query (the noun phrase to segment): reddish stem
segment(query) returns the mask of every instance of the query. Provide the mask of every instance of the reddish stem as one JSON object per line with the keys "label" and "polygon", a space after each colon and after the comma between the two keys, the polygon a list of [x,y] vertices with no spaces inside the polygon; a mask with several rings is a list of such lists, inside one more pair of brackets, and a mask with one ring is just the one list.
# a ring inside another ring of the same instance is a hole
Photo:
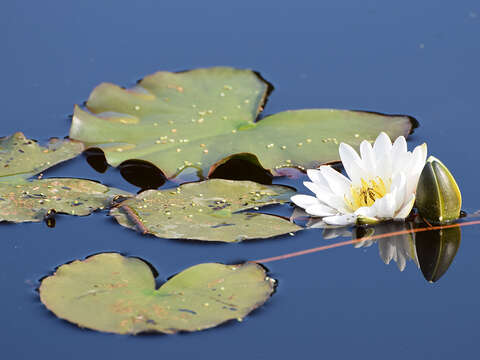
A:
{"label": "reddish stem", "polygon": [[364,237],[322,246],[304,250],[285,254],[277,256],[256,260],[253,260],[249,262],[261,263],[265,263],[277,261],[317,252],[333,248],[335,248],[353,244],[367,240],[373,240],[395,236],[413,233],[437,230],[459,227],[474,225],[480,224],[480,220],[475,220],[473,221],[443,225],[426,227],[399,231]]}
{"label": "reddish stem", "polygon": [[135,223],[137,227],[142,233],[142,234],[146,234],[148,231],[142,221],[131,207],[127,205],[121,205],[120,208],[126,213],[128,218],[133,222]]}

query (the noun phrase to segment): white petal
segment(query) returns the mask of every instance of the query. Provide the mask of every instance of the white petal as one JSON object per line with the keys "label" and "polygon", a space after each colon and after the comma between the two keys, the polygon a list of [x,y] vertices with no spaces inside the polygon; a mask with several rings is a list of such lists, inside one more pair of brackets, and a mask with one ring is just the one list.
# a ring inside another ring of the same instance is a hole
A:
{"label": "white petal", "polygon": [[[410,152],[404,152],[406,153],[397,154],[396,159],[392,161],[394,165],[393,174],[397,173],[402,172],[406,174],[410,174],[411,172],[411,165],[413,157],[412,153]],[[407,179],[408,181],[408,176]]]}
{"label": "white petal", "polygon": [[324,222],[331,225],[342,225],[342,226],[354,224],[356,220],[356,216],[352,214],[344,214],[346,215],[341,215],[325,217],[323,219]]}
{"label": "white petal", "polygon": [[427,154],[427,147],[426,143],[423,143],[415,148],[413,151],[413,155],[415,159],[424,164],[426,162]]}
{"label": "white petal", "polygon": [[389,219],[393,218],[394,214],[394,209],[395,205],[394,194],[392,193],[388,193],[383,197],[375,201],[374,205],[371,205],[375,208],[376,212],[375,218],[385,219]]}
{"label": "white petal", "polygon": [[323,177],[328,183],[331,190],[336,194],[343,197],[347,193],[350,191],[351,183],[349,179],[329,166],[321,166],[320,170]]}
{"label": "white petal", "polygon": [[407,172],[406,191],[405,189],[406,198],[405,202],[409,199],[411,194],[415,194],[419,179],[420,173],[412,173],[408,174]]}
{"label": "white petal", "polygon": [[316,197],[323,204],[338,210],[338,212],[344,213],[347,212],[345,202],[343,196],[339,196],[333,193],[330,188],[324,187],[315,183],[309,182],[304,182],[304,185],[310,190],[315,193]]}
{"label": "white petal", "polygon": [[330,207],[319,203],[316,204],[306,208],[305,211],[309,214],[315,216],[331,216],[337,214],[338,212]]}
{"label": "white petal", "polygon": [[394,219],[398,220],[403,219],[405,219],[410,213],[413,207],[415,200],[415,194],[411,194],[410,198],[400,210],[395,214]]}
{"label": "white petal", "polygon": [[377,161],[381,159],[384,155],[389,154],[390,154],[392,148],[392,144],[390,139],[388,135],[384,132],[381,132],[375,141],[373,148]]}
{"label": "white petal", "polygon": [[421,145],[416,147],[413,152],[412,155],[411,170],[410,168],[411,173],[416,175],[416,181],[414,181],[415,187],[416,188],[419,176],[425,165],[427,156],[427,147],[425,143]]}
{"label": "white petal", "polygon": [[347,213],[349,212],[346,206],[346,204],[344,198],[336,195],[332,195],[327,193],[323,193],[321,194],[317,194],[317,198],[323,203],[328,206],[337,210],[337,212],[343,213]]}
{"label": "white petal", "polygon": [[375,176],[376,170],[376,159],[371,144],[367,141],[365,140],[361,142],[360,146],[360,150],[363,166],[363,168],[367,174],[369,178],[373,178]]}
{"label": "white petal", "polygon": [[392,177],[393,173],[393,166],[394,166],[392,162],[391,152],[386,152],[381,158],[377,160],[377,165],[376,176],[377,176],[383,179],[389,179]]}
{"label": "white petal", "polygon": [[318,184],[323,186],[328,187],[328,183],[327,182],[323,177],[319,169],[308,169],[307,172],[307,174],[311,181]]}
{"label": "white petal", "polygon": [[416,147],[413,152],[411,165],[410,166],[409,172],[412,176],[413,181],[411,182],[413,187],[414,187],[413,191],[415,191],[419,176],[424,167],[426,162],[427,152],[427,147],[425,143]]}
{"label": "white petal", "polygon": [[362,167],[362,163],[360,158],[357,153],[349,144],[341,143],[339,147],[339,154],[344,168],[347,174],[352,181],[352,182],[356,184],[360,183],[360,179],[364,177],[365,173],[364,169]]}
{"label": "white petal", "polygon": [[392,147],[391,153],[392,155],[392,163],[393,161],[395,167],[397,167],[397,162],[402,158],[403,154],[407,153],[407,144],[404,136],[399,136],[395,141]]}
{"label": "white petal", "polygon": [[400,188],[400,187],[405,180],[406,179],[404,174],[401,172],[397,173],[392,177],[391,189],[396,189]]}
{"label": "white petal", "polygon": [[365,206],[367,207],[362,207],[358,208],[355,212],[355,215],[359,216],[363,216],[369,218],[375,218],[376,214],[375,208],[371,206]]}
{"label": "white petal", "polygon": [[295,195],[291,197],[291,201],[296,205],[300,207],[305,209],[312,206],[320,203],[318,199],[316,197],[307,195]]}
{"label": "white petal", "polygon": [[304,186],[306,187],[312,192],[317,195],[317,194],[322,193],[328,193],[333,194],[328,186],[324,186],[320,185],[317,183],[309,182],[305,181],[304,183],[303,181]]}
{"label": "white petal", "polygon": [[418,146],[414,149],[413,150],[413,159],[412,164],[410,170],[410,172],[416,174],[416,173],[420,174],[421,173],[426,161],[427,161],[427,144],[423,143],[423,144]]}
{"label": "white petal", "polygon": [[[407,198],[406,187],[406,178],[405,174],[401,172],[394,175],[393,180],[392,178],[391,192],[396,194],[394,199],[395,201],[394,211],[396,212],[401,209],[404,203]],[[408,194],[409,198],[410,194]]]}

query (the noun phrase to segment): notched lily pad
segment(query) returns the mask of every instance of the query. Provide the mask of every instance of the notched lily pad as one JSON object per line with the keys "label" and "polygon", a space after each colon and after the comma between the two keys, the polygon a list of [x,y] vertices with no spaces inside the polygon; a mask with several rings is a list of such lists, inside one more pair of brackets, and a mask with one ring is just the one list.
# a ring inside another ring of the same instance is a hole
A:
{"label": "notched lily pad", "polygon": [[10,136],[0,138],[0,181],[2,182],[19,179],[26,179],[56,164],[75,157],[83,151],[84,147],[82,143],[75,141],[52,138],[45,147],[40,146],[36,141],[28,139],[20,131]]}
{"label": "notched lily pad", "polygon": [[287,202],[294,191],[288,187],[277,185],[263,185],[248,181],[234,181],[218,179],[213,179],[202,182],[185,184],[175,189],[163,190],[149,190],[122,202],[110,212],[121,225],[163,238],[188,239],[211,241],[232,242],[245,240],[271,237],[301,230],[302,228],[281,217],[259,213],[243,212],[243,210],[254,209],[262,206]]}
{"label": "notched lily pad", "polygon": [[96,210],[110,207],[112,200],[117,194],[121,194],[125,195],[126,193],[120,190],[110,188],[96,182],[82,179],[52,178],[53,179],[35,180],[30,182],[24,181],[13,184],[7,183],[0,183],[0,221],[6,221],[18,223],[23,222],[38,222],[43,220],[53,210],[58,213],[63,213],[74,215],[84,216],[89,214]]}
{"label": "notched lily pad", "polygon": [[155,288],[155,280],[151,270],[146,263],[136,258],[128,258],[116,253],[104,253],[82,260],[60,266],[55,273],[42,281],[39,291],[42,303],[58,317],[83,327],[100,331],[122,334],[137,334],[143,332],[157,332],[171,334],[180,331],[197,331],[213,327],[232,319],[240,320],[262,304],[272,295],[276,282],[267,276],[264,268],[257,264],[226,265],[215,263],[205,263],[188,268],[170,279],[158,289]]}
{"label": "notched lily pad", "polygon": [[203,177],[215,170],[215,166],[223,163],[223,159],[234,154],[247,153],[266,169],[277,169],[285,167],[311,167],[324,163],[338,161],[338,144],[343,141],[357,147],[363,139],[374,140],[380,131],[385,131],[392,138],[402,135],[407,136],[418,123],[408,116],[391,116],[374,113],[326,109],[287,111],[256,120],[264,105],[268,91],[268,84],[253,72],[225,67],[199,69],[180,73],[160,72],[146,77],[130,90],[106,83],[99,85],[91,94],[86,104],[86,109],[75,108],[69,137],[85,142],[88,146],[103,149],[108,163],[113,166],[118,166],[129,159],[142,160],[153,164],[163,171],[168,178],[174,177],[187,168],[200,169]]}

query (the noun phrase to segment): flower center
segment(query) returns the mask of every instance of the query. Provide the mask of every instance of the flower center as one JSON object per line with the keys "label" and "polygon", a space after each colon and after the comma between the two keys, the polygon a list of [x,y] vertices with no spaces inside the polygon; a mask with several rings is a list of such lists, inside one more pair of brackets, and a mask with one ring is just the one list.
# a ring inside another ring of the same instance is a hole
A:
{"label": "flower center", "polygon": [[387,181],[387,185],[380,177],[366,181],[361,179],[361,186],[354,186],[352,185],[350,189],[351,195],[350,199],[345,195],[345,200],[352,210],[354,211],[361,207],[369,207],[373,205],[377,199],[384,197],[388,191],[390,181]]}

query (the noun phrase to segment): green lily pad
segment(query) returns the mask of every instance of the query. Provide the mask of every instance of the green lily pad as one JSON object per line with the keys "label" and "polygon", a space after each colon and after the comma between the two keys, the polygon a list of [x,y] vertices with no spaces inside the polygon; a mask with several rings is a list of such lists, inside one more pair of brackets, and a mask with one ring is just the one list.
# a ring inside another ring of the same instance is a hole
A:
{"label": "green lily pad", "polygon": [[42,281],[39,291],[42,303],[58,317],[82,327],[100,331],[122,334],[137,334],[143,332],[157,332],[170,334],[180,331],[197,331],[213,327],[232,319],[240,320],[267,300],[274,291],[275,281],[267,276],[263,267],[252,262],[240,265],[226,265],[215,263],[205,263],[188,268],[170,279],[158,289],[155,288],[155,280],[151,270],[146,263],[136,258],[128,258],[116,253],[104,253],[89,258],[60,266],[55,273]]}
{"label": "green lily pad", "polygon": [[266,117],[255,123],[268,95],[268,84],[251,70],[240,70],[226,67],[206,68],[179,73],[159,72],[146,77],[130,90],[105,82],[93,90],[86,104],[86,110],[75,107],[70,133],[70,138],[82,141],[88,146],[103,149],[108,163],[115,167],[127,160],[134,159],[150,162],[163,171],[168,178],[174,177],[186,168],[192,167],[203,172],[202,177],[210,172],[228,156],[241,153],[248,153],[258,157],[259,163],[266,169],[276,169],[284,167],[312,167],[320,164],[339,160],[338,145],[342,141],[357,147],[363,139],[374,140],[381,131],[385,131],[392,138],[411,133],[417,122],[408,116],[393,116],[355,111],[320,109],[288,111]]}
{"label": "green lily pad", "polygon": [[85,216],[96,210],[110,207],[113,199],[118,195],[131,195],[123,191],[107,187],[96,182],[81,179],[58,178],[27,181],[26,179],[59,163],[75,157],[83,151],[84,145],[80,142],[68,140],[51,139],[45,148],[41,146],[35,141],[25,138],[24,133],[18,132],[10,136],[0,139],[0,221],[17,222],[38,222],[44,220],[47,215],[58,213]]}
{"label": "green lily pad", "polygon": [[45,148],[41,146],[35,141],[25,138],[24,133],[18,132],[10,136],[0,138],[0,182],[13,181],[20,179],[25,179],[37,174],[54,165],[74,157],[81,153],[85,146],[80,142],[68,140],[62,140],[55,138],[51,139]]}
{"label": "green lily pad", "polygon": [[120,194],[127,194],[120,190],[110,188],[96,182],[82,179],[53,178],[48,179],[10,183],[0,183],[0,221],[5,221],[18,223],[23,222],[38,222],[43,220],[46,216],[54,211],[58,213],[62,213],[81,216],[89,215],[93,211],[110,207],[114,197]]}
{"label": "green lily pad", "polygon": [[287,202],[294,191],[288,187],[276,185],[269,186],[247,181],[235,181],[216,179],[212,179],[202,182],[185,184],[173,190],[149,190],[141,193],[135,197],[127,199],[109,212],[121,225],[163,238],[190,239],[209,241],[232,242],[245,240],[271,237],[301,230],[302,228],[281,217],[259,213],[240,212],[267,205]]}

